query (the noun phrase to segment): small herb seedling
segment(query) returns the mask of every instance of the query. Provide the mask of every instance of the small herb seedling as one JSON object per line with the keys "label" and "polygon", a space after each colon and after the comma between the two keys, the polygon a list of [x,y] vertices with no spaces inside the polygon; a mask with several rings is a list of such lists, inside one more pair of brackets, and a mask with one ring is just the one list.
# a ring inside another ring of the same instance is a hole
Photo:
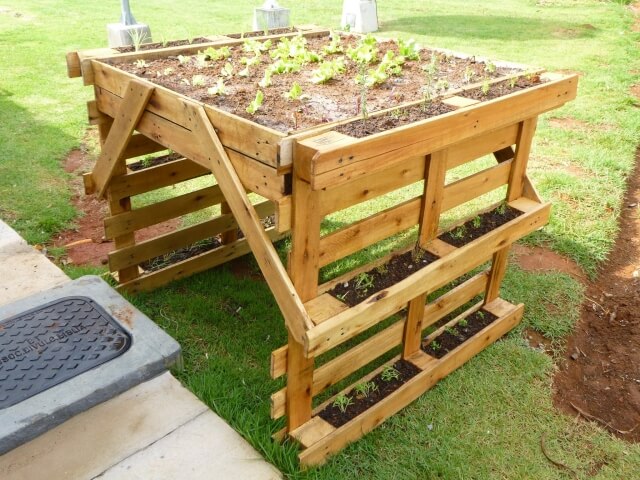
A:
{"label": "small herb seedling", "polygon": [[152,40],[144,29],[134,29],[129,32],[129,35],[132,41],[134,48],[136,52],[140,50],[142,44],[147,43]]}
{"label": "small herb seedling", "polygon": [[478,228],[481,226],[482,222],[482,220],[480,216],[477,216],[472,219],[472,226],[477,229]]}
{"label": "small herb seedling", "polygon": [[284,93],[284,97],[289,100],[297,100],[302,94],[302,89],[298,82],[294,82],[291,88],[288,92]]}
{"label": "small herb seedling", "polygon": [[388,366],[385,366],[381,373],[381,379],[386,382],[389,382],[393,380],[401,378],[400,377],[400,372],[395,368],[391,365],[386,365]]}
{"label": "small herb seedling", "polygon": [[419,245],[417,245],[412,249],[411,254],[411,258],[414,263],[418,263],[424,258],[425,252]]}
{"label": "small herb seedling", "polygon": [[386,264],[381,264],[375,269],[378,274],[382,275],[386,275],[388,272],[388,268]]}
{"label": "small herb seedling", "polygon": [[348,293],[343,293],[345,294],[340,294],[336,295],[336,298],[341,301],[344,302],[346,298],[347,294]]}
{"label": "small herb seedling", "polygon": [[506,213],[506,209],[507,207],[506,203],[502,203],[501,205],[497,207],[496,211],[499,215],[503,215]]}
{"label": "small herb seedling", "polygon": [[249,105],[246,109],[246,110],[249,114],[254,115],[261,106],[263,102],[264,98],[264,93],[260,90],[258,90],[255,98]]}
{"label": "small herb seedling", "polygon": [[490,61],[487,61],[485,65],[485,70],[486,72],[491,74],[496,72],[496,65]]}
{"label": "small herb seedling", "polygon": [[452,232],[452,235],[454,238],[461,239],[466,235],[466,227],[463,225],[461,225]]}
{"label": "small herb seedling", "polygon": [[265,70],[263,78],[258,83],[258,85],[262,88],[266,88],[272,85],[271,72],[268,68],[267,70]]}
{"label": "small herb seedling", "polygon": [[451,335],[457,337],[459,334],[458,330],[454,327],[453,326],[449,326],[445,328],[445,332],[446,332]]}
{"label": "small herb seedling", "polygon": [[194,75],[191,81],[191,85],[195,87],[204,87],[206,83],[205,81],[205,77],[202,75]]}
{"label": "small herb seedling", "polygon": [[366,272],[362,272],[356,277],[355,282],[355,288],[358,290],[363,290],[365,293],[369,288],[373,287],[373,277]]}
{"label": "small herb seedling", "polygon": [[490,84],[488,80],[485,80],[482,85],[481,90],[483,96],[487,96],[490,90]]}
{"label": "small herb seedling", "polygon": [[360,396],[367,397],[378,389],[377,385],[372,381],[364,382],[358,384],[354,387],[354,391]]}
{"label": "small herb seedling", "polygon": [[191,59],[191,57],[190,56],[178,55],[177,58],[180,64],[180,65],[184,65],[188,63]]}
{"label": "small herb seedling", "polygon": [[474,73],[470,66],[465,67],[464,78],[465,83],[471,83],[471,82],[475,75],[475,71]]}
{"label": "small herb seedling", "polygon": [[229,77],[233,75],[233,67],[231,63],[227,62],[226,62],[220,73],[223,77]]}
{"label": "small herb seedling", "polygon": [[135,64],[137,68],[143,68],[147,67],[147,64],[145,60],[144,59],[140,59],[136,61]]}
{"label": "small herb seedling", "polygon": [[458,325],[463,328],[467,327],[468,325],[468,320],[465,318],[463,318],[459,320]]}
{"label": "small herb seedling", "polygon": [[482,310],[478,310],[477,313],[477,314],[480,319],[484,319],[485,318],[485,314]]}
{"label": "small herb seedling", "polygon": [[223,95],[226,93],[226,89],[224,84],[224,80],[221,78],[219,78],[215,86],[208,89],[207,92],[210,95]]}
{"label": "small herb seedling", "polygon": [[335,398],[333,404],[331,405],[339,409],[342,413],[346,412],[347,408],[353,404],[352,398],[347,396],[346,394],[340,394]]}
{"label": "small herb seedling", "polygon": [[441,345],[435,340],[431,342],[430,346],[434,351],[438,351],[441,347]]}

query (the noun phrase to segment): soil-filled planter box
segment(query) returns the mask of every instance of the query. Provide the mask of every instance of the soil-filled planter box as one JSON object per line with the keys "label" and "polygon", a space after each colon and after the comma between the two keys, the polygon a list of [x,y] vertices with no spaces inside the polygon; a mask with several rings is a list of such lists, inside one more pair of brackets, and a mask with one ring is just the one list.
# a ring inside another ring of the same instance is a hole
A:
{"label": "soil-filled planter box", "polygon": [[[89,103],[89,119],[99,127],[103,150],[93,171],[85,176],[86,191],[108,197],[111,215],[105,219],[106,237],[115,239],[116,249],[109,256],[110,270],[118,272],[120,288],[134,292],[151,289],[252,251],[283,314],[289,343],[272,353],[271,377],[287,376],[287,386],[271,396],[271,417],[288,417],[285,432],[302,443],[301,463],[314,465],[379,424],[514,326],[521,317],[523,308],[506,303],[498,296],[512,243],[547,223],[551,206],[541,200],[525,173],[538,116],[575,98],[578,76],[548,73],[536,68],[485,59],[432,48],[420,48],[410,41],[382,40],[308,26],[289,31],[203,37],[200,44],[144,47],[130,53],[102,49],[69,54],[69,73],[94,86],[95,100]],[[320,269],[418,226],[416,244],[320,284]],[[399,346],[402,352],[395,359],[402,380],[386,383],[382,366],[314,410],[313,398]],[[325,234],[321,224],[330,215],[412,185],[422,193],[353,221],[345,220]],[[210,219],[142,242],[135,239],[139,230],[217,205],[221,211]],[[131,197],[196,179],[212,180],[210,185],[135,209]],[[270,242],[290,232],[291,249],[286,270]],[[424,339],[425,331],[471,301],[475,306]],[[442,214],[466,205],[468,217],[443,230]],[[345,398],[352,398],[356,413],[331,424],[322,419],[350,406]],[[467,164],[464,177],[449,182],[447,173]],[[490,166],[473,161],[489,154],[497,161]],[[490,267],[470,277],[470,272],[487,262]],[[156,153],[162,158],[138,160],[140,156]],[[447,291],[435,299],[428,296],[442,288]],[[487,195],[503,199],[488,206]],[[339,354],[323,356],[338,347]]]}

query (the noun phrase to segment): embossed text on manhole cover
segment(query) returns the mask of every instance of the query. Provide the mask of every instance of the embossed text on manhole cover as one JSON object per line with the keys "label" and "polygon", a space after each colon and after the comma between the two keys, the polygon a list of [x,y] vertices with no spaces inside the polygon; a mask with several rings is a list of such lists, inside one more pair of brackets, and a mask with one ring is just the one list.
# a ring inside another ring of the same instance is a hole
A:
{"label": "embossed text on manhole cover", "polygon": [[20,314],[0,322],[0,409],[7,408],[119,356],[128,350],[131,344],[131,337],[115,320],[90,298],[77,296],[63,298]]}

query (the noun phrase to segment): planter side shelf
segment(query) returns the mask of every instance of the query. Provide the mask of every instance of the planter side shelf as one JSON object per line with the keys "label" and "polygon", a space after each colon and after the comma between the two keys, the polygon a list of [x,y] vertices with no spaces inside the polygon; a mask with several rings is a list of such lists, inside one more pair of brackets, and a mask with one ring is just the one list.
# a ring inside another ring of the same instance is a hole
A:
{"label": "planter side shelf", "polygon": [[[575,98],[578,77],[540,72],[542,84],[481,103],[464,95],[477,84],[442,97],[450,112],[358,139],[338,132],[337,127],[358,119],[343,120],[293,132],[280,132],[197,101],[119,69],[120,62],[194,53],[207,46],[238,45],[242,40],[217,35],[204,44],[121,53],[106,49],[70,53],[67,57],[69,76],[82,76],[94,89],[95,99],[88,103],[89,122],[98,126],[102,150],[93,172],[84,175],[86,193],[106,196],[110,212],[105,221],[105,236],[116,243],[108,263],[122,290],[139,293],[253,252],[282,312],[289,335],[287,344],[271,353],[271,377],[287,376],[287,386],[271,396],[271,417],[287,417],[287,425],[279,437],[289,436],[301,443],[300,464],[315,465],[370,431],[514,327],[522,317],[524,307],[501,300],[499,294],[512,243],[548,223],[551,205],[542,201],[525,172],[539,115]],[[341,395],[349,394],[357,384],[374,380],[383,369],[400,361],[412,365],[416,373],[390,394],[341,425],[331,425],[321,415]],[[418,226],[417,242],[320,284],[320,269]],[[426,260],[399,280],[350,303],[335,290],[342,285],[354,285],[410,252]],[[420,194],[323,234],[320,227],[326,216],[414,184]],[[490,314],[493,320],[439,358],[431,355],[442,336]],[[514,215],[458,245],[450,240],[483,218],[508,210]],[[180,185],[182,193],[133,209],[132,197]],[[291,250],[286,271],[271,242],[291,234]],[[336,393],[337,386],[368,365],[370,372],[360,380]],[[469,214],[450,226],[444,214],[464,205]],[[146,228],[168,222],[165,233],[139,240]],[[205,219],[175,230],[176,219],[195,214]],[[328,30],[312,26],[297,28],[305,36],[327,36]],[[466,164],[463,177],[447,182],[447,174]],[[335,394],[319,405],[313,400],[329,389]],[[475,161],[488,155],[496,160],[489,165]],[[145,166],[141,156],[156,155]]]}

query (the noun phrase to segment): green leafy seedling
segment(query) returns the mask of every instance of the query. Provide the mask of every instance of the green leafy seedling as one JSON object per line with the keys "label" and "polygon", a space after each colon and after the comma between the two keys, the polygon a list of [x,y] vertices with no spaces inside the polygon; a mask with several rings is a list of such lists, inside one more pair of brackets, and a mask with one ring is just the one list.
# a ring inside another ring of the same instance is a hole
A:
{"label": "green leafy seedling", "polygon": [[465,318],[463,318],[458,321],[458,325],[463,328],[466,328],[468,325],[468,320]]}
{"label": "green leafy seedling", "polygon": [[477,313],[477,314],[480,319],[484,319],[486,315],[485,314],[482,310],[478,310]]}
{"label": "green leafy seedling", "polygon": [[389,382],[393,380],[401,378],[400,377],[400,372],[395,368],[391,365],[386,365],[388,366],[385,366],[381,373],[381,379],[386,382]]}
{"label": "green leafy seedling", "polygon": [[218,95],[222,95],[226,94],[226,89],[223,78],[219,78],[215,86],[208,89],[207,92],[208,94],[213,96]]}
{"label": "green leafy seedling", "polygon": [[291,101],[299,99],[302,94],[302,89],[298,82],[294,82],[291,88],[288,92],[284,93],[284,97]]}
{"label": "green leafy seedling", "polygon": [[430,347],[435,351],[438,351],[441,347],[441,345],[435,340],[430,343]]}
{"label": "green leafy seedling", "polygon": [[378,274],[382,275],[386,275],[388,272],[388,268],[386,264],[382,264],[375,268],[375,269]]}
{"label": "green leafy seedling", "polygon": [[360,396],[367,397],[378,389],[377,385],[372,381],[362,382],[358,384],[354,387],[354,391]]}
{"label": "green leafy seedling", "polygon": [[466,235],[466,227],[463,225],[461,225],[452,232],[452,235],[454,238],[461,239]]}
{"label": "green leafy seedling", "polygon": [[502,203],[501,205],[497,207],[496,211],[499,215],[503,215],[506,213],[506,209],[507,207],[506,203]]}
{"label": "green leafy seedling", "polygon": [[512,90],[516,85],[518,81],[518,77],[512,77],[509,81],[509,85]]}
{"label": "green leafy seedling", "polygon": [[355,288],[358,290],[363,290],[365,293],[369,288],[373,287],[373,277],[366,272],[362,272],[356,277],[355,282]]}
{"label": "green leafy seedling", "polygon": [[135,64],[137,68],[143,68],[147,67],[147,64],[145,60],[143,59],[138,59],[140,60],[136,60]]}
{"label": "green leafy seedling", "polygon": [[487,96],[490,90],[490,84],[488,80],[485,80],[482,85],[481,90],[483,96]]}
{"label": "green leafy seedling", "polygon": [[491,74],[496,72],[496,65],[490,61],[487,61],[485,65],[485,70],[486,72]]}
{"label": "green leafy seedling", "polygon": [[180,64],[180,65],[184,65],[190,62],[191,58],[190,56],[178,55],[177,58]]}
{"label": "green leafy seedling", "polygon": [[258,90],[255,98],[249,105],[246,109],[246,111],[253,116],[262,105],[264,99],[264,95],[262,91]]}
{"label": "green leafy seedling", "polygon": [[343,413],[347,412],[347,408],[353,404],[352,398],[348,396],[345,394],[340,394],[335,398],[333,403],[332,406],[337,408]]}
{"label": "green leafy seedling", "polygon": [[446,332],[451,335],[457,337],[459,334],[458,330],[454,327],[453,326],[449,326],[445,328],[445,332]]}
{"label": "green leafy seedling", "polygon": [[472,226],[477,229],[478,228],[481,226],[482,222],[482,220],[480,216],[477,216],[472,219]]}

